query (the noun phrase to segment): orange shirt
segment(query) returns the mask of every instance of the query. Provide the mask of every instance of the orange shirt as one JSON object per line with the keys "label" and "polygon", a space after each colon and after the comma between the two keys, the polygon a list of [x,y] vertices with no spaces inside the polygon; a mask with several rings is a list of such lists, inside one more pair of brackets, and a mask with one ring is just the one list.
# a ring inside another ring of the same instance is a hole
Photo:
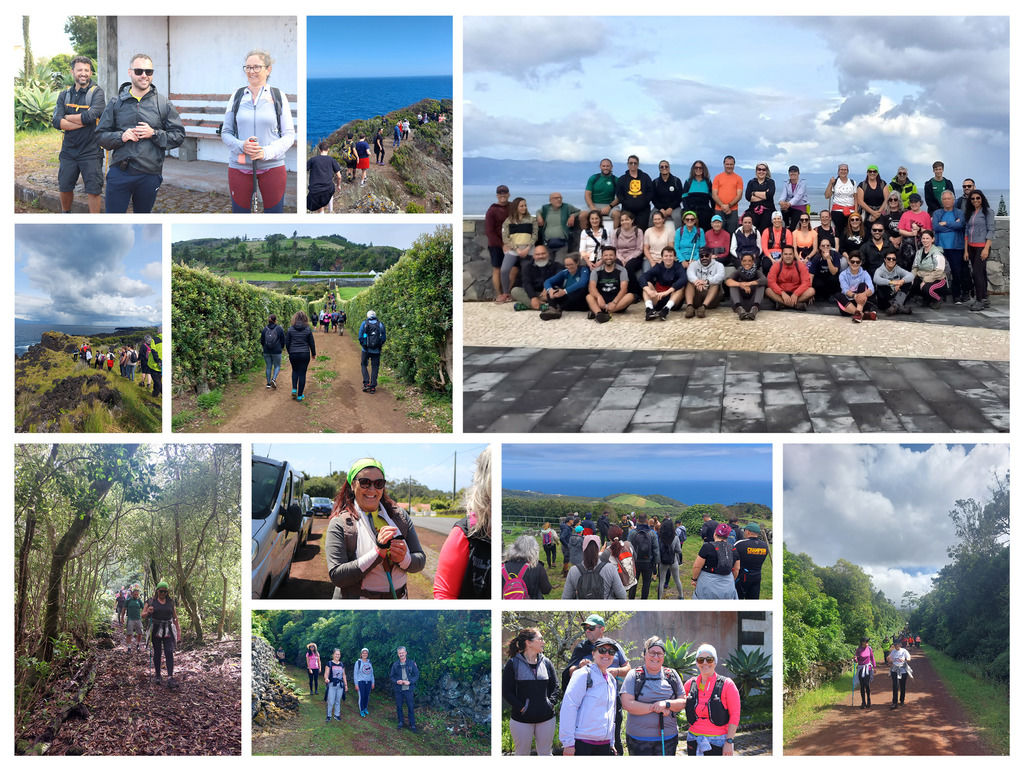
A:
{"label": "orange shirt", "polygon": [[729,212],[734,211],[738,205],[738,200],[743,190],[743,180],[738,174],[722,172],[717,175],[713,178],[712,190],[715,195],[722,201],[728,202],[737,200],[737,205],[730,208],[724,208],[716,204],[715,210]]}

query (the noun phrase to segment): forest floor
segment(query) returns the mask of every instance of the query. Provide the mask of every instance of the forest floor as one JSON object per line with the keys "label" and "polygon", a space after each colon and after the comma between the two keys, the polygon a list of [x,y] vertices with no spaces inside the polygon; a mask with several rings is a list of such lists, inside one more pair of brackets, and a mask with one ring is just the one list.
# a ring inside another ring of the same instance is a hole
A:
{"label": "forest floor", "polygon": [[960,704],[947,689],[926,654],[915,648],[911,653],[914,678],[908,680],[905,703],[893,711],[891,707],[891,682],[885,666],[881,666],[872,682],[873,702],[870,709],[860,709],[859,691],[852,703],[844,702],[822,711],[820,717],[803,729],[798,737],[785,745],[784,755],[855,755],[872,754],[905,755],[989,755],[994,753],[983,740]]}
{"label": "forest floor", "polygon": [[[151,651],[130,652],[125,648],[121,626],[113,625],[113,649],[104,649],[100,646],[111,639],[94,640],[96,665],[95,682],[84,701],[85,711],[75,713],[65,721],[46,755],[241,755],[241,666],[240,643],[237,639],[209,643],[197,648],[174,653],[176,688],[154,683]],[[23,737],[36,737],[50,721],[50,706],[41,706]]]}
{"label": "forest floor", "polygon": [[351,683],[341,707],[341,721],[325,722],[326,712],[322,684],[319,694],[308,694],[308,679],[305,670],[292,666],[285,666],[286,673],[298,685],[299,713],[292,719],[265,732],[253,730],[252,755],[488,755],[490,751],[490,726],[467,725],[463,722],[455,722],[442,713],[420,705],[420,696],[416,696],[416,720],[420,733],[396,729],[397,720],[393,700],[379,688],[371,694],[368,717],[359,717],[358,694]]}
{"label": "forest floor", "polygon": [[403,401],[397,395],[399,391],[380,378],[376,394],[363,393],[360,366],[361,349],[351,336],[316,332],[317,358],[311,362],[307,372],[306,395],[301,403],[291,398],[291,371],[287,356],[283,357],[276,390],[265,389],[265,371],[262,366],[248,375],[223,387],[223,396],[215,412],[200,416],[190,423],[180,425],[180,413],[189,416],[196,401],[194,395],[174,398],[175,431],[202,432],[273,433],[287,432],[412,433],[438,431],[430,422],[422,418],[416,401],[403,392]]}
{"label": "forest floor", "polygon": [[[315,517],[306,544],[300,547],[292,563],[290,578],[275,594],[274,599],[332,599],[334,588],[328,577],[325,553],[325,533],[328,521],[328,517]],[[426,556],[426,563],[423,572],[406,575],[410,599],[433,599],[433,582],[440,550],[447,536],[426,528],[417,529],[417,534]]]}

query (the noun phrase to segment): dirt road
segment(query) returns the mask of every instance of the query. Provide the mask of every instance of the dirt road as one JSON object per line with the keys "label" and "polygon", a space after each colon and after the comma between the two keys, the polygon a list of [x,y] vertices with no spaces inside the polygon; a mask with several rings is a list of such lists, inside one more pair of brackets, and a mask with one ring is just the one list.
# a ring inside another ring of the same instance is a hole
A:
{"label": "dirt road", "polygon": [[873,703],[871,709],[860,709],[859,688],[853,706],[847,701],[826,711],[795,740],[786,745],[783,753],[790,755],[987,755],[993,753],[974,730],[960,705],[946,689],[927,657],[917,649],[911,652],[914,677],[908,681],[905,704],[891,710],[891,680],[883,664],[872,683]]}

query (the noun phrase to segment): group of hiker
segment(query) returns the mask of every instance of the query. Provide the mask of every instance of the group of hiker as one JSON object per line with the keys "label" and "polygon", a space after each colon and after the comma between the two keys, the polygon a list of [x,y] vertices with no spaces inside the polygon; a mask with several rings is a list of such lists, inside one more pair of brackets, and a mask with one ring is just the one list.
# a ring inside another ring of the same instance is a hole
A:
{"label": "group of hiker", "polygon": [[90,343],[86,340],[72,354],[73,360],[84,362],[87,367],[112,372],[115,364],[119,367],[120,376],[135,383],[136,372],[139,376],[138,384],[142,388],[151,388],[153,397],[160,397],[162,392],[162,337],[158,334],[154,336],[148,335],[135,346],[123,346],[119,348],[109,348],[105,351],[94,352]]}
{"label": "group of hiker", "polygon": [[324,333],[337,331],[339,335],[343,335],[344,331],[344,325],[347,320],[347,315],[345,310],[334,307],[329,310],[325,308],[320,310],[317,316],[317,321],[319,325]]}
{"label": "group of hiker", "polygon": [[[323,679],[327,722],[342,721],[341,704],[346,699],[349,683],[346,667],[341,658],[341,648],[335,648],[330,659],[322,662],[316,642],[307,645],[304,656],[308,679],[310,695],[319,694],[319,679]],[[419,732],[415,722],[414,699],[415,686],[419,678],[419,669],[415,662],[409,659],[406,647],[400,645],[396,651],[397,658],[388,671],[388,679],[392,687],[396,710],[398,730],[406,727],[413,732]],[[352,666],[352,678],[358,697],[359,717],[367,717],[370,712],[369,702],[371,693],[376,687],[376,678],[368,647],[364,647]],[[279,649],[279,660],[283,662],[284,652]]]}
{"label": "group of hiker", "polygon": [[115,596],[115,600],[118,624],[123,627],[126,647],[131,653],[142,651],[144,637],[143,620],[148,619],[150,623],[149,636],[153,646],[154,681],[158,684],[162,683],[162,663],[166,665],[167,687],[175,687],[177,683],[173,676],[174,670],[174,653],[181,636],[181,631],[174,600],[170,596],[168,582],[162,581],[157,584],[154,596],[144,601],[141,596],[141,588],[136,584],[129,588],[122,586]]}
{"label": "group of hiker", "polygon": [[675,756],[680,742],[678,715],[683,714],[688,724],[684,740],[687,756],[733,756],[740,717],[740,694],[733,680],[716,673],[717,651],[711,643],[702,643],[695,649],[697,674],[686,680],[675,670],[664,665],[667,647],[662,639],[655,635],[644,640],[641,665],[633,667],[618,641],[606,635],[605,621],[599,614],[590,614],[582,624],[583,638],[575,646],[559,683],[552,661],[543,654],[545,641],[537,628],[522,628],[508,644],[508,658],[502,672],[502,697],[511,709],[510,731],[517,756],[529,756],[534,745],[538,756],[551,756],[556,727],[563,756],[600,756],[623,755],[622,710],[626,710],[625,743],[630,756]]}
{"label": "group of hiker", "polygon": [[[894,710],[905,703],[907,680],[913,677],[909,648],[921,645],[921,637],[906,630],[893,636],[884,660],[889,666],[889,672],[892,684],[892,698],[890,708]],[[871,708],[871,685],[877,665],[875,652],[870,645],[869,637],[863,636],[854,655],[854,686],[859,686],[861,699],[861,709]]]}
{"label": "group of hiker", "polygon": [[[558,544],[562,546],[563,599],[635,599],[639,590],[640,599],[647,599],[653,582],[658,600],[667,597],[670,584],[674,582],[680,599],[685,597],[680,575],[682,545],[688,537],[685,525],[669,517],[659,520],[642,512],[619,516],[617,524],[606,511],[594,519],[591,513],[571,513],[562,518],[558,532],[546,521],[539,534],[547,565],[540,558],[537,538],[530,534],[522,535],[506,548],[502,567],[503,599],[541,599],[553,589],[546,569],[554,569]],[[741,527],[737,518],[721,524],[705,512],[700,534],[703,543],[690,570],[694,599],[760,599],[761,567],[770,551],[759,524],[753,521]]]}

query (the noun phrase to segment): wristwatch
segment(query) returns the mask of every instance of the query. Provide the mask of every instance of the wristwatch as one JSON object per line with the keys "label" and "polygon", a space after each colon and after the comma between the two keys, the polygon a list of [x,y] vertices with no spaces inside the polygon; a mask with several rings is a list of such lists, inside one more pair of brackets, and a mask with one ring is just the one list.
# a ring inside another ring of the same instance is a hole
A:
{"label": "wristwatch", "polygon": [[725,743],[727,743],[735,745],[734,740],[736,739],[732,738],[726,738],[725,741]]}
{"label": "wristwatch", "polygon": [[664,703],[664,707],[669,710],[671,710],[670,700],[665,700]]}

